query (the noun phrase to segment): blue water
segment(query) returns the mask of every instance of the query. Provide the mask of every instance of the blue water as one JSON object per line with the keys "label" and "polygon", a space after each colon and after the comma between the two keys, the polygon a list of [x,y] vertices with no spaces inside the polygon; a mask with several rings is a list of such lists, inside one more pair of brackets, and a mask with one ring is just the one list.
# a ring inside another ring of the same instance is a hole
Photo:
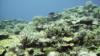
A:
{"label": "blue water", "polygon": [[[55,12],[60,11],[66,8],[69,8],[80,5],[85,5],[83,4],[87,1],[85,0],[0,0],[0,18],[7,18],[18,19],[22,19],[27,20],[25,19],[30,20],[35,16],[48,16],[46,15],[50,12],[54,12],[53,11]],[[100,0],[93,0],[94,3],[100,5]]]}

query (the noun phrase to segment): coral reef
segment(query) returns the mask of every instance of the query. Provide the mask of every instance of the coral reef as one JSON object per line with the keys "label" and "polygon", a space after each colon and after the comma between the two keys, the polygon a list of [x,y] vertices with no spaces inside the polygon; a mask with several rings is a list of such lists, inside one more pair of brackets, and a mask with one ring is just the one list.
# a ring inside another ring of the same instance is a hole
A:
{"label": "coral reef", "polygon": [[[18,36],[17,37],[19,43],[15,45],[10,46],[6,46],[5,49],[2,51],[0,51],[0,55],[6,50],[5,56],[100,56],[100,7],[88,2],[88,3],[85,4],[87,5],[72,8],[65,10],[61,12],[56,13],[54,12],[49,13],[47,17],[40,16],[34,17],[32,21],[27,24],[20,24],[20,23],[15,25],[14,30],[14,34]],[[0,27],[3,28],[3,27],[4,26]],[[1,34],[0,36],[2,36]],[[3,36],[5,36],[4,34]]]}

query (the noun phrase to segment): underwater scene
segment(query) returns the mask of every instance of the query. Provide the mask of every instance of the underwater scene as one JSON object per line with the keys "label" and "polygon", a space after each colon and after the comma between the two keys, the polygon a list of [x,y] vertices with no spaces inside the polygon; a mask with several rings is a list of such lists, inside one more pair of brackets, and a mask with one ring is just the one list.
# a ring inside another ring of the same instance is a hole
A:
{"label": "underwater scene", "polygon": [[[0,3],[0,56],[100,56],[100,1],[98,0],[59,0],[61,1],[55,0],[42,0],[40,3],[39,1],[41,0],[37,0],[37,3],[38,1],[38,5],[36,5],[35,0],[32,3],[30,0],[27,1],[22,3],[18,0],[1,0]],[[33,5],[33,8],[29,7],[31,4],[32,7]],[[30,5],[25,7],[25,3],[26,5]],[[15,3],[10,2],[12,1],[15,2]],[[13,5],[16,3],[17,5]],[[20,6],[24,6],[23,8]],[[53,2],[50,2],[48,1],[52,1]],[[29,3],[28,1],[29,1],[31,2]],[[43,2],[46,1],[47,1],[47,2]],[[10,7],[5,7],[8,6]],[[52,7],[49,7],[50,6]]]}

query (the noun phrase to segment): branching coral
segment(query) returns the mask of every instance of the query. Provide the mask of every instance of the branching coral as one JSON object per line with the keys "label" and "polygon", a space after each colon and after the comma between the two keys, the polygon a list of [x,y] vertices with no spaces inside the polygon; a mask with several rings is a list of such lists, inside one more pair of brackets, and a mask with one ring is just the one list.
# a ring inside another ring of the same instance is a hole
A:
{"label": "branching coral", "polygon": [[[53,12],[49,13],[49,16],[45,17],[40,16],[36,17],[34,17],[33,21],[29,22],[20,33],[20,41],[24,49],[25,50],[29,48],[34,48],[29,51],[26,52],[34,56],[39,55],[43,56],[47,56],[47,55],[49,56],[54,55],[56,56],[56,54],[59,56],[59,55],[63,56],[65,55],[65,56],[69,55],[76,56],[80,56],[84,54],[86,55],[90,55],[91,56],[90,54],[93,52],[90,52],[95,50],[99,48],[100,46],[100,16],[99,18],[100,12],[99,14],[100,9],[99,7],[94,5],[90,3],[89,5],[88,3],[84,6],[82,6],[69,9],[59,13],[55,13]],[[88,51],[89,52],[80,51],[84,49],[81,48],[89,49],[84,51]],[[92,54],[95,56],[97,54],[95,53]],[[22,26],[20,27],[19,25],[19,28],[23,28]],[[92,50],[90,51],[88,50]],[[32,54],[31,52],[32,50]]]}

